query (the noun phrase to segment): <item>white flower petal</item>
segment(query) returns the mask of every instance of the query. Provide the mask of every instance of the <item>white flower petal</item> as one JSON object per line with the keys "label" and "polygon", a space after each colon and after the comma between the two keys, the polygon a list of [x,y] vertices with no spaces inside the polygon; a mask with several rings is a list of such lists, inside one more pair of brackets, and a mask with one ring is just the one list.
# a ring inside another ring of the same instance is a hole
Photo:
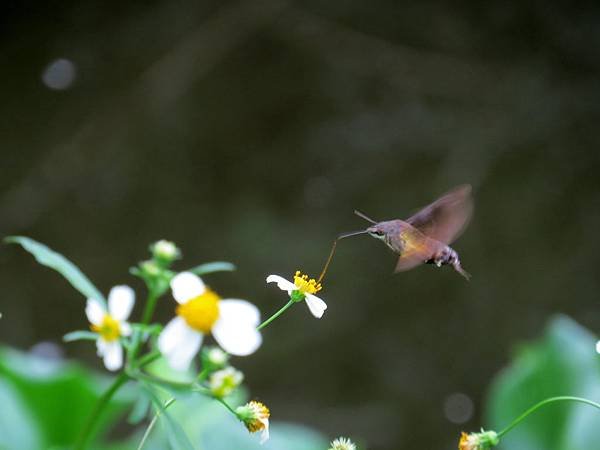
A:
{"label": "white flower petal", "polygon": [[258,326],[260,322],[260,311],[255,305],[245,300],[237,299],[224,299],[219,302],[219,317],[226,316],[230,321],[231,319],[238,320],[255,326]]}
{"label": "white flower petal", "polygon": [[123,350],[118,340],[106,343],[103,356],[104,364],[107,369],[111,371],[115,371],[121,368],[123,361]]}
{"label": "white flower petal", "polygon": [[92,298],[87,299],[86,307],[85,311],[88,319],[93,325],[101,325],[103,320],[106,313],[104,307],[100,301]]}
{"label": "white flower petal", "polygon": [[260,440],[260,444],[262,444],[268,440],[269,438],[269,419],[262,419],[261,421],[265,426],[266,427],[262,430]]}
{"label": "white flower petal", "polygon": [[596,344],[596,352],[600,354],[600,342],[599,340]]}
{"label": "white flower petal", "polygon": [[169,322],[159,336],[158,341],[158,348],[168,361],[169,364],[173,369],[182,371],[188,368],[195,355],[199,350],[203,339],[203,335],[189,327],[183,318],[177,317]]}
{"label": "white flower petal", "polygon": [[107,343],[104,339],[100,338],[99,337],[96,341],[97,351],[97,355],[100,357],[102,357],[105,353],[107,345]]}
{"label": "white flower petal", "polygon": [[123,336],[130,336],[132,332],[132,328],[131,325],[127,322],[120,322],[120,335]]}
{"label": "white flower petal", "polygon": [[182,304],[202,294],[206,289],[205,285],[199,277],[190,272],[181,272],[172,279],[170,283],[173,296],[178,303]]}
{"label": "white flower petal", "polygon": [[314,317],[319,318],[323,316],[324,312],[327,308],[326,303],[321,299],[312,294],[305,293],[305,301],[310,311]]}
{"label": "white flower petal", "polygon": [[125,285],[120,285],[112,288],[108,297],[108,309],[109,313],[115,320],[120,321],[127,319],[131,313],[135,300],[135,295],[133,289]]}
{"label": "white flower petal", "polygon": [[250,303],[243,300],[235,300],[222,300],[219,304],[219,318],[212,328],[212,333],[215,339],[224,350],[234,355],[241,356],[249,355],[258,349],[262,342],[262,335],[255,329],[259,322],[259,314],[257,308]]}
{"label": "white flower petal", "polygon": [[280,289],[287,292],[289,295],[293,291],[298,289],[296,285],[289,281],[278,275],[270,275],[266,278],[266,282],[269,283],[275,282]]}

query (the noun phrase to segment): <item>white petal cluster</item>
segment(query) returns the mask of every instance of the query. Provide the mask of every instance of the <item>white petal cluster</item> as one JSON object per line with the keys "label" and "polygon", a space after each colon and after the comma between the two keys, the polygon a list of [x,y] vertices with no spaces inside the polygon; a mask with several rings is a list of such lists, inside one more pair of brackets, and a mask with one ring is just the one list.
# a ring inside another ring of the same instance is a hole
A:
{"label": "white petal cluster", "polygon": [[119,338],[123,336],[129,336],[131,333],[131,326],[126,320],[129,318],[135,302],[135,295],[133,291],[130,287],[123,285],[112,287],[109,294],[108,301],[108,310],[106,310],[103,304],[97,299],[91,298],[87,299],[86,307],[85,311],[88,319],[92,325],[92,329],[98,332],[98,337],[96,341],[98,356],[102,357],[106,368],[111,371],[115,371],[121,368],[123,364],[123,348]]}
{"label": "white petal cluster", "polygon": [[[263,341],[261,335],[256,329],[260,321],[260,313],[254,305],[244,300],[238,299],[223,299],[218,301],[218,318],[212,326],[210,331],[217,342],[226,352],[239,356],[246,356],[257,350]],[[194,357],[198,352],[203,342],[204,333],[191,327],[183,317],[177,316],[167,324],[158,339],[158,347],[160,351],[166,358],[172,368],[176,370],[187,370]],[[203,281],[197,276],[190,272],[182,272],[172,278],[170,285],[174,299],[182,305],[204,294],[207,289]]]}
{"label": "white petal cluster", "polygon": [[[321,318],[327,308],[326,303],[321,299],[313,294],[304,291],[304,300],[312,315],[317,318]],[[287,292],[291,298],[292,293],[299,290],[295,284],[278,275],[269,275],[266,279],[266,283],[276,283],[280,289]]]}

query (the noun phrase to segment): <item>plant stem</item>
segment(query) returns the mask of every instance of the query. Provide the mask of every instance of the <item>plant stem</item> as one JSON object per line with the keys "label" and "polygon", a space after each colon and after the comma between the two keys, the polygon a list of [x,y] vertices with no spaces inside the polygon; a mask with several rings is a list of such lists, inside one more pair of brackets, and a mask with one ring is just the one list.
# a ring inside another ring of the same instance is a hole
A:
{"label": "plant stem", "polygon": [[123,371],[115,380],[109,388],[98,400],[92,412],[84,426],[74,447],[75,450],[81,450],[85,449],[91,436],[93,433],[97,422],[106,406],[112,397],[122,385],[126,383],[128,379],[128,375]]}
{"label": "plant stem", "polygon": [[214,399],[218,401],[223,405],[237,418],[238,416],[234,409],[226,402],[221,398],[219,397],[213,397]]}
{"label": "plant stem", "polygon": [[130,374],[131,377],[147,381],[151,383],[166,386],[175,389],[191,389],[196,387],[193,382],[191,383],[177,382],[150,375],[138,370],[136,370]]}
{"label": "plant stem", "polygon": [[[153,289],[149,290],[144,309],[141,324],[144,325],[148,325],[152,317],[159,296],[157,296]],[[135,330],[132,339],[132,348],[130,353],[128,356],[128,363],[135,359],[140,349],[141,345],[141,333],[139,330]]]}
{"label": "plant stem", "polygon": [[284,312],[295,303],[295,301],[291,299],[284,306],[269,318],[262,323],[257,327],[257,330],[260,330],[267,326]]}
{"label": "plant stem", "polygon": [[536,404],[527,410],[518,417],[504,429],[498,433],[498,438],[509,432],[528,416],[540,408],[550,403],[556,402],[567,401],[577,402],[589,405],[594,407],[600,410],[600,404],[590,400],[583,398],[571,396],[558,396],[545,399]]}
{"label": "plant stem", "polygon": [[137,362],[136,367],[143,367],[159,358],[161,356],[160,352],[156,351],[155,352],[149,353],[141,357]]}
{"label": "plant stem", "polygon": [[[157,421],[161,412],[159,409],[149,424],[136,450],[141,450],[147,440]],[[177,400],[173,397],[166,401],[162,409],[165,410],[172,404]]]}
{"label": "plant stem", "polygon": [[144,325],[148,325],[153,315],[156,304],[158,297],[155,292],[151,290],[148,295],[145,307],[143,312],[142,319],[141,323]]}

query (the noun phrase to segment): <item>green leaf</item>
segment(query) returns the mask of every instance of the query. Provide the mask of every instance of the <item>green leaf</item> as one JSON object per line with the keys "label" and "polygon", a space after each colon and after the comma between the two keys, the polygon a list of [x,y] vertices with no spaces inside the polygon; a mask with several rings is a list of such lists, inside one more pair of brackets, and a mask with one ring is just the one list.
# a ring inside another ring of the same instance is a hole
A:
{"label": "green leaf", "polygon": [[127,419],[129,424],[136,425],[147,417],[150,409],[151,404],[151,400],[149,396],[144,393],[142,393],[137,400],[134,405]]}
{"label": "green leaf", "polygon": [[260,432],[251,434],[238,419],[215,400],[199,395],[193,395],[186,398],[178,399],[179,408],[172,411],[173,416],[186,432],[192,442],[202,449],[221,450],[241,449],[248,450],[322,450],[328,448],[328,442],[320,433],[300,425],[272,421],[270,427],[270,439],[263,444],[260,444]]}
{"label": "green leaf", "polygon": [[68,333],[63,336],[63,342],[71,342],[79,340],[92,340],[94,341],[98,339],[98,334],[90,331],[75,331]]}
{"label": "green leaf", "polygon": [[63,256],[44,245],[30,238],[19,236],[9,236],[3,240],[7,243],[13,243],[21,245],[23,248],[34,256],[38,263],[53,269],[60,273],[71,285],[87,298],[94,298],[106,304],[105,298],[86,276],[71,262]]}
{"label": "green leaf", "polygon": [[[26,448],[38,448],[65,447],[73,444],[96,403],[111,381],[110,377],[101,377],[75,364],[31,355],[0,347],[0,380],[9,384],[14,391],[18,394],[23,406],[33,419],[39,430],[31,430],[39,436],[39,445],[31,445]],[[124,386],[109,404],[99,423],[98,433],[102,434],[132,402],[134,391]],[[0,402],[0,409],[4,411],[5,405]]]}
{"label": "green leaf", "polygon": [[188,271],[193,273],[197,275],[205,275],[211,273],[225,271],[235,271],[237,267],[233,264],[228,262],[210,262],[212,263],[207,263],[199,265],[188,270]]}
{"label": "green leaf", "polygon": [[[536,343],[525,345],[519,349],[513,363],[498,376],[492,385],[487,410],[487,416],[492,429],[499,431],[528,408],[548,397],[568,395],[582,397],[598,402],[600,398],[600,358],[595,351],[596,337],[568,317],[560,316],[551,321],[542,339]],[[589,450],[596,447],[600,439],[600,411],[589,406],[570,402],[561,402],[548,405],[529,416],[519,425],[502,438],[499,449],[537,450]]]}
{"label": "green leaf", "polygon": [[0,449],[25,450],[37,448],[41,448],[40,435],[40,431],[35,421],[35,419],[21,399],[17,391],[6,381],[0,379]]}
{"label": "green leaf", "polygon": [[191,443],[185,432],[180,425],[163,406],[164,402],[154,393],[154,389],[146,383],[144,383],[146,389],[150,396],[151,400],[155,407],[159,415],[159,419],[162,424],[170,446],[172,450],[194,450],[194,447]]}

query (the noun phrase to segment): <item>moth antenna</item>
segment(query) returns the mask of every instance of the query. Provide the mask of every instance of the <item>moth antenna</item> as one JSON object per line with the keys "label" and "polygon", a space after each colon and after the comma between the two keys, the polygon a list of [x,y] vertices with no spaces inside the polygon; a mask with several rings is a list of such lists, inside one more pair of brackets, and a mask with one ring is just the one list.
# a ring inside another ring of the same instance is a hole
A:
{"label": "moth antenna", "polygon": [[357,210],[354,210],[354,213],[358,216],[364,219],[373,224],[374,224],[378,223],[361,212]]}

